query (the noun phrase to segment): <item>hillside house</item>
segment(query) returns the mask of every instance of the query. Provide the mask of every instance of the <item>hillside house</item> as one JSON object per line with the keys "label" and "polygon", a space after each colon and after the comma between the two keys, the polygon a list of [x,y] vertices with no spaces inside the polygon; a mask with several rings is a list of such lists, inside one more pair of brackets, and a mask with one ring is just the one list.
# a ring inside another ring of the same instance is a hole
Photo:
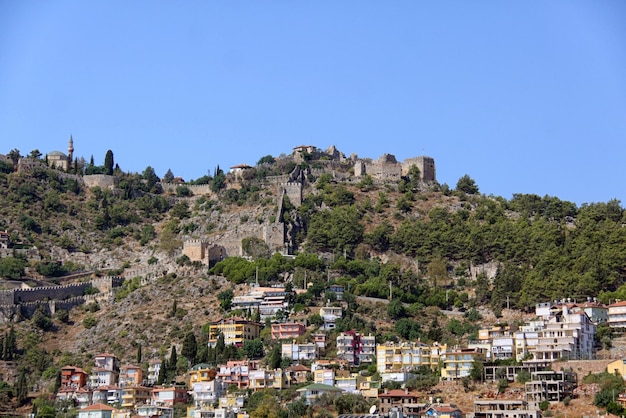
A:
{"label": "hillside house", "polygon": [[143,384],[143,372],[141,368],[137,366],[130,365],[126,365],[121,367],[119,377],[119,387],[134,386],[139,386]]}
{"label": "hillside house", "polygon": [[435,344],[430,346],[420,341],[413,341],[411,342],[400,342],[396,343],[390,342],[376,345],[376,353],[377,369],[379,373],[393,373],[398,372],[402,373],[423,366],[433,369],[437,368],[440,361],[448,346]]}
{"label": "hillside house", "polygon": [[118,410],[106,404],[99,403],[80,409],[78,412],[78,418],[112,418],[113,413],[118,411]]}
{"label": "hillside house", "polygon": [[626,359],[619,359],[610,363],[606,366],[607,372],[612,374],[616,374],[619,373],[626,381]]}
{"label": "hillside house", "polygon": [[3,231],[0,231],[0,249],[8,249],[10,245],[10,236],[7,230]]}
{"label": "hillside house", "polygon": [[189,393],[186,388],[182,387],[162,387],[152,389],[152,396],[151,401],[152,405],[170,407],[172,407],[176,404],[181,403],[186,404],[189,400]]}
{"label": "hillside house", "polygon": [[244,360],[238,360],[236,361],[229,361],[224,365],[220,365],[218,370],[217,377],[222,380],[224,387],[228,388],[232,385],[236,385],[238,389],[247,388],[249,384],[249,373],[254,370],[258,370],[258,361]]}
{"label": "hillside house", "polygon": [[89,385],[93,388],[108,386],[117,385],[119,377],[119,361],[116,356],[112,354],[104,353],[105,354],[96,355],[94,359],[95,366],[92,368],[92,372],[89,378]]}
{"label": "hillside house", "polygon": [[92,390],[92,400],[95,405],[99,403],[104,404],[114,405],[122,403],[122,391],[119,387],[115,386],[103,386],[96,387],[96,388]]}
{"label": "hillside house", "polygon": [[152,394],[152,388],[141,386],[127,386],[121,389],[121,397],[122,401],[121,406],[128,409],[133,409],[137,406],[151,402]]}
{"label": "hillside house", "polygon": [[463,412],[454,404],[434,404],[427,407],[420,415],[420,417],[429,418],[433,417],[442,418],[463,418],[464,416]]}
{"label": "hillside house", "polygon": [[262,324],[257,322],[237,317],[232,317],[212,322],[209,328],[209,346],[214,348],[217,343],[218,336],[223,334],[225,345],[234,345],[241,348],[246,340],[253,340],[258,338]]}
{"label": "hillside house", "polygon": [[291,385],[301,384],[302,383],[306,383],[308,375],[311,371],[311,369],[303,365],[294,365],[285,369],[285,372],[289,380]]}
{"label": "hillside house", "polygon": [[61,389],[75,389],[83,388],[87,383],[88,374],[80,368],[73,366],[64,366],[61,370]]}
{"label": "hillside house", "polygon": [[462,348],[455,351],[447,352],[444,354],[443,363],[443,367],[441,371],[441,376],[443,380],[457,380],[469,376],[472,368],[475,361],[484,361],[484,354],[479,350],[466,348]]}
{"label": "hillside house", "polygon": [[290,322],[288,323],[279,323],[271,325],[271,339],[275,340],[294,339],[302,335],[306,332],[306,328],[304,324],[300,323]]}
{"label": "hillside house", "polygon": [[160,369],[162,364],[162,360],[158,359],[151,359],[148,364],[147,384],[150,385],[154,385],[158,381],[158,377],[160,373]]}
{"label": "hillside house", "polygon": [[320,308],[320,313],[319,313],[322,318],[324,322],[321,329],[326,330],[331,330],[335,328],[335,321],[343,316],[343,308],[336,306],[327,306]]}
{"label": "hillside house", "polygon": [[376,353],[376,348],[375,337],[371,334],[367,336],[363,335],[354,331],[347,331],[338,335],[336,341],[337,353],[337,357],[346,360],[350,366],[358,365],[364,363],[371,363]]}
{"label": "hillside house", "polygon": [[418,394],[407,389],[402,390],[398,389],[391,390],[385,389],[384,392],[378,395],[379,401],[379,414],[386,416],[393,410],[397,410],[402,413],[404,417],[411,418],[415,418],[419,417],[422,411],[426,408],[427,404],[420,402]]}
{"label": "hillside house", "polygon": [[333,386],[323,384],[315,383],[299,389],[297,391],[303,399],[304,399],[307,405],[312,405],[316,399],[324,394],[337,395],[341,394],[343,391],[340,389]]}
{"label": "hillside house", "polygon": [[303,361],[311,361],[319,358],[319,348],[316,344],[312,343],[297,343],[294,341],[290,343],[283,343],[281,347],[282,353],[282,358],[288,358],[292,360],[292,362],[299,363]]}
{"label": "hillside house", "polygon": [[216,369],[207,364],[201,363],[192,367],[188,373],[189,377],[189,385],[190,391],[187,393],[192,396],[196,407],[200,407],[209,406],[217,402],[221,395],[225,393],[228,386],[224,381],[222,377],[218,377],[218,373]]}
{"label": "hillside house", "polygon": [[248,388],[253,391],[258,391],[268,389],[275,389],[279,390],[288,388],[290,384],[290,380],[286,376],[282,369],[273,369],[275,370],[267,369],[260,369],[249,372],[249,383]]}
{"label": "hillside house", "polygon": [[536,348],[532,352],[536,361],[552,361],[566,358],[573,359],[590,359],[593,355],[594,338],[596,329],[596,325],[592,323],[585,312],[572,313],[567,306],[563,306],[561,311],[555,313],[545,324],[543,329],[538,330],[538,343]]}
{"label": "hillside house", "polygon": [[611,328],[626,328],[626,301],[619,301],[612,304],[608,305],[608,323]]}

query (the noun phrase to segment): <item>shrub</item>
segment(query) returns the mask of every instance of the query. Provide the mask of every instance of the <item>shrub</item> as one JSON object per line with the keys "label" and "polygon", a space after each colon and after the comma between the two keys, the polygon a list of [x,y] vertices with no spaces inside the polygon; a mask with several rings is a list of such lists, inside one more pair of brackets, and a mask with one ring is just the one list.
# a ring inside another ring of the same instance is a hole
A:
{"label": "shrub", "polygon": [[96,318],[90,315],[83,320],[83,325],[86,329],[90,329],[96,326],[98,322]]}

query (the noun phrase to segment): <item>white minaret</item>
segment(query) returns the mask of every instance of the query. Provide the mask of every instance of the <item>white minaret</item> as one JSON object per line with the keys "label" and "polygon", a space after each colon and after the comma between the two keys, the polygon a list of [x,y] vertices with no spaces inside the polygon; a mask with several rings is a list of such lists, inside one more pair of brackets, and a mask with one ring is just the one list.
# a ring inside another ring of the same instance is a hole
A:
{"label": "white minaret", "polygon": [[74,147],[73,146],[73,139],[71,134],[70,136],[68,148],[68,167],[72,164],[73,158]]}

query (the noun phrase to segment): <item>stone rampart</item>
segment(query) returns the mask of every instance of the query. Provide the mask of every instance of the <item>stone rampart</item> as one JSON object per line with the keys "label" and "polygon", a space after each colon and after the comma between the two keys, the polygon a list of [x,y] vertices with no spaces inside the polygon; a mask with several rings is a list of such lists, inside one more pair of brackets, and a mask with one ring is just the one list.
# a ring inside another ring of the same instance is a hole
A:
{"label": "stone rampart", "polygon": [[99,187],[102,189],[115,189],[119,181],[117,177],[109,175],[99,174],[94,174],[90,175],[86,175],[82,177],[83,181],[87,188]]}
{"label": "stone rampart", "polygon": [[189,189],[194,196],[205,195],[212,195],[215,193],[211,189],[211,184],[193,185],[189,184],[167,183],[160,183],[162,188],[164,192],[172,193],[176,193],[178,187],[185,187]]}
{"label": "stone rampart", "polygon": [[302,183],[298,182],[289,182],[281,185],[282,188],[292,204],[296,207],[300,207],[302,203],[303,198],[303,194],[302,189],[303,191]]}
{"label": "stone rampart", "polygon": [[46,299],[51,300],[62,300],[72,297],[84,295],[86,289],[92,287],[91,283],[80,283],[76,284],[71,284],[60,286],[50,286],[27,289],[17,289],[13,290],[13,303],[19,303],[34,302]]}
{"label": "stone rampart", "polygon": [[125,278],[117,276],[103,276],[105,277],[96,278],[91,281],[92,287],[97,288],[101,292],[105,293],[107,292],[111,292],[114,288],[119,287],[123,284]]}
{"label": "stone rampart", "polygon": [[147,279],[149,279],[162,276],[170,272],[168,268],[160,265],[154,264],[156,265],[135,268],[131,269],[126,269],[123,274],[124,274],[124,278],[128,278],[141,277]]}

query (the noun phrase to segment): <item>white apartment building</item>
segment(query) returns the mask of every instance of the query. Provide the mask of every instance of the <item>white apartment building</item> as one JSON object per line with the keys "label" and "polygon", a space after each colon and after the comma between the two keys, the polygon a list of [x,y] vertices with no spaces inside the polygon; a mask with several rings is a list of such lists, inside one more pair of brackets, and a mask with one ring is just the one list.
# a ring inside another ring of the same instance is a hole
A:
{"label": "white apartment building", "polygon": [[290,359],[294,362],[307,361],[311,361],[319,358],[319,346],[313,343],[305,343],[299,344],[295,342],[289,343],[283,343],[281,347],[282,349],[282,356]]}

